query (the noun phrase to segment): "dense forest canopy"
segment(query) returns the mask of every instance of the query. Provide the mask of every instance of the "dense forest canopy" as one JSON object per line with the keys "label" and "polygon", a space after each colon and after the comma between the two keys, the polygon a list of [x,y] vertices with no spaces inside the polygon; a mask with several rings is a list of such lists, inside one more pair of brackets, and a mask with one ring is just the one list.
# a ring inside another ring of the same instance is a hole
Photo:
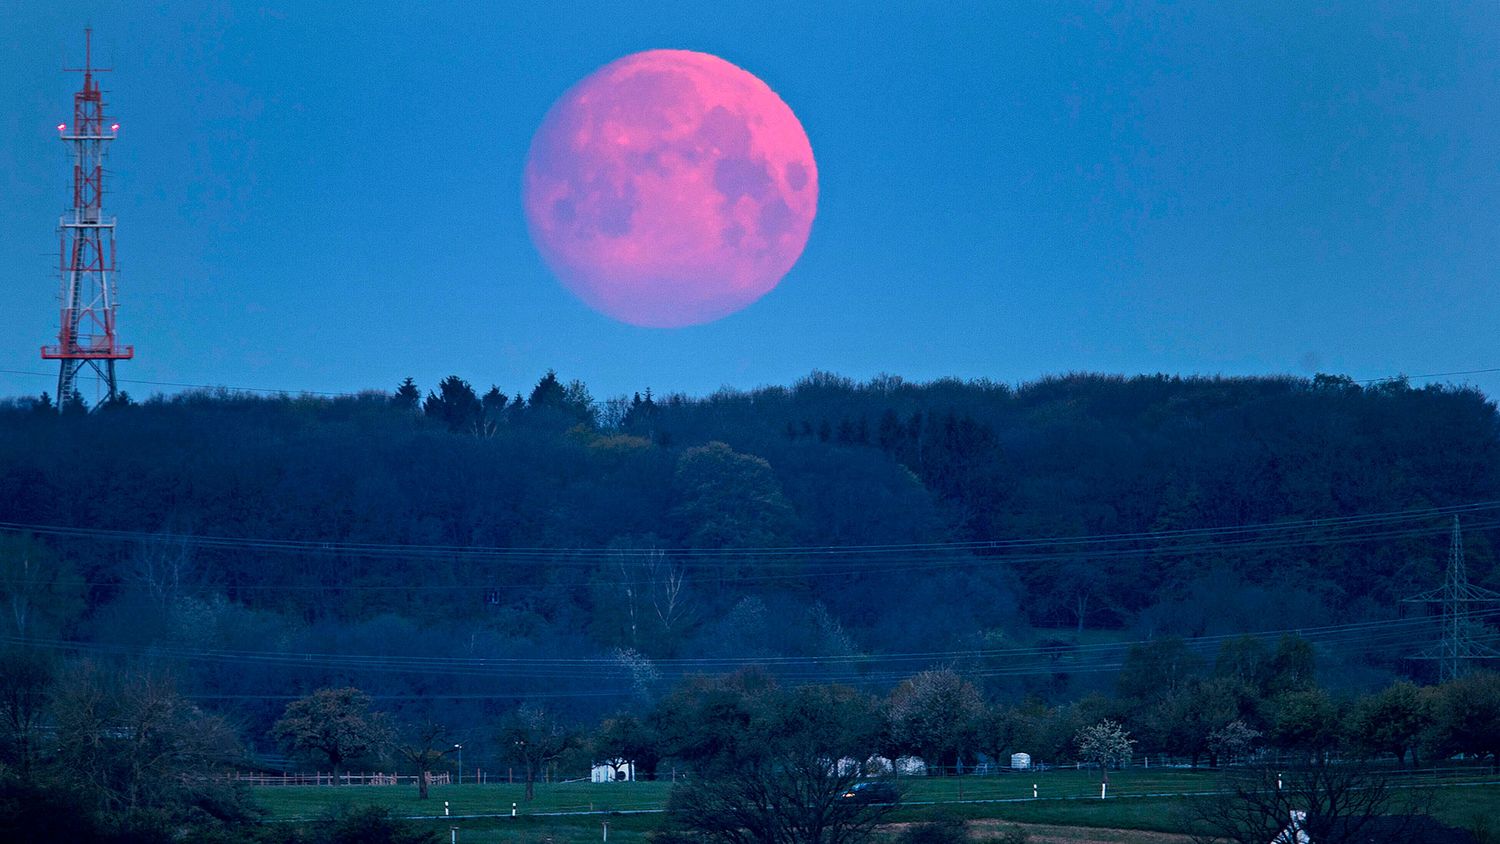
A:
{"label": "dense forest canopy", "polygon": [[[255,701],[267,687],[300,693],[334,682],[352,682],[390,701],[457,700],[473,708],[551,694],[578,712],[605,712],[687,674],[765,662],[788,680],[836,680],[886,688],[921,668],[960,664],[1008,694],[1066,698],[1100,686],[1109,663],[1066,650],[1094,634],[1128,642],[1175,635],[1217,649],[1217,636],[1407,619],[1426,611],[1400,600],[1439,583],[1454,511],[1462,514],[1470,577],[1497,587],[1492,540],[1500,491],[1500,421],[1494,404],[1472,389],[1389,381],[1365,386],[1340,377],[1200,378],[1067,375],[1013,387],[985,381],[875,379],[864,384],[819,372],[786,388],[595,400],[584,385],[547,374],[530,391],[478,390],[457,378],[336,399],[198,392],[70,414],[24,399],[0,407],[0,503],[8,635],[52,640],[79,652],[109,648],[181,656],[189,690],[266,724],[286,701]],[[1407,639],[1330,640],[1321,665],[1358,684],[1422,670]],[[448,666],[435,659],[506,661]]]}

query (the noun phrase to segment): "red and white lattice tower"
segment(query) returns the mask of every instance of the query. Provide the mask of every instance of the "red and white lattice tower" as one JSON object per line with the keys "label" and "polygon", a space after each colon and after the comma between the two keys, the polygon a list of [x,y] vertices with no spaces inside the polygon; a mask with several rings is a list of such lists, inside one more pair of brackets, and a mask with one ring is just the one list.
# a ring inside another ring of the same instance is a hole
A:
{"label": "red and white lattice tower", "polygon": [[92,67],[91,30],[87,30],[84,67],[66,69],[83,73],[83,86],[74,96],[73,124],[58,124],[59,137],[73,148],[72,207],[60,220],[61,322],[56,344],[42,347],[41,357],[60,361],[56,403],[61,409],[79,394],[77,380],[85,365],[96,373],[100,381],[99,402],[113,401],[117,396],[115,361],[133,358],[133,346],[120,346],[116,336],[116,277],[115,220],[103,214],[104,162],[107,146],[118,135],[118,123],[107,125],[101,92],[95,74],[109,69]]}

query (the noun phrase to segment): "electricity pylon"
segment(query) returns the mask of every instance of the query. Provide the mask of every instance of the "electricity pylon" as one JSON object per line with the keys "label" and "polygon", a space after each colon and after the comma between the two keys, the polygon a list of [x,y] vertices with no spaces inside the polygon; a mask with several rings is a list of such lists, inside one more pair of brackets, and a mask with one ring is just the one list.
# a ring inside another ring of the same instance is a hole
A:
{"label": "electricity pylon", "polygon": [[1449,561],[1444,581],[1441,587],[1404,599],[1413,603],[1436,603],[1441,605],[1442,636],[1436,646],[1426,649],[1412,658],[1438,660],[1440,681],[1448,681],[1459,677],[1469,660],[1500,659],[1500,651],[1476,638],[1474,629],[1480,624],[1472,619],[1473,611],[1470,607],[1475,604],[1500,603],[1500,593],[1470,584],[1467,577],[1459,517],[1454,515]]}

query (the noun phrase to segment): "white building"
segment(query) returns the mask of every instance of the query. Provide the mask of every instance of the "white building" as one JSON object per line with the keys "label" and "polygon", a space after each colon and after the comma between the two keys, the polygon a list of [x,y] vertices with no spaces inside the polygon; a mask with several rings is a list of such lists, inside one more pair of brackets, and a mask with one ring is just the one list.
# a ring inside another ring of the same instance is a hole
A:
{"label": "white building", "polygon": [[636,780],[633,760],[613,759],[600,762],[595,762],[591,771],[591,781],[595,783],[608,782],[627,782]]}

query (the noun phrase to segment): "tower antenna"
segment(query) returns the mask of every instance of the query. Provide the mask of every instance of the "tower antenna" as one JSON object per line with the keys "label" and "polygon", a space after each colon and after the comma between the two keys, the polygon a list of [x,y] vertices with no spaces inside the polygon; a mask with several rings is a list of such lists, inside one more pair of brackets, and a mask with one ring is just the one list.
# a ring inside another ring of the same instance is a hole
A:
{"label": "tower antenna", "polygon": [[1448,681],[1459,677],[1470,660],[1500,658],[1500,651],[1476,638],[1469,604],[1500,603],[1500,593],[1470,584],[1467,576],[1461,528],[1459,518],[1455,514],[1452,529],[1449,560],[1443,584],[1438,588],[1403,599],[1407,602],[1441,604],[1442,635],[1436,646],[1418,654],[1413,658],[1439,661],[1439,681]]}
{"label": "tower antenna", "polygon": [[119,123],[106,124],[102,93],[94,74],[111,70],[92,66],[91,28],[85,28],[85,64],[80,68],[63,68],[83,74],[83,86],[74,95],[73,124],[58,124],[59,138],[72,147],[72,208],[60,218],[60,325],[56,344],[41,347],[41,358],[60,361],[56,403],[60,410],[81,399],[77,384],[81,370],[88,367],[98,376],[102,389],[101,403],[113,402],[118,397],[115,362],[134,357],[134,346],[120,346],[116,336],[116,277],[115,218],[103,214],[104,164],[108,143],[117,138]]}

